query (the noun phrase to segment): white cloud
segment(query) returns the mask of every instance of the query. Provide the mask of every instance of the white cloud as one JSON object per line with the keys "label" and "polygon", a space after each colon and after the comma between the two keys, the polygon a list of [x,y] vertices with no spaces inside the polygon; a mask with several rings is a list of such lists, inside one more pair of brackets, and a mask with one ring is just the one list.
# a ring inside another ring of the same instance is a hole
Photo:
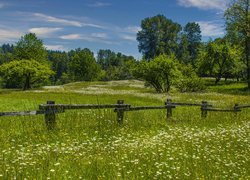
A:
{"label": "white cloud", "polygon": [[64,46],[60,45],[45,45],[45,46],[48,50],[52,50],[57,51],[57,50],[62,51],[67,51],[67,50]]}
{"label": "white cloud", "polygon": [[56,28],[44,27],[41,27],[37,28],[33,28],[29,29],[29,32],[34,33],[39,36],[44,37],[48,37],[54,33],[58,31],[62,30],[62,28]]}
{"label": "white cloud", "polygon": [[202,9],[212,9],[225,10],[228,4],[232,0],[177,0],[178,4],[185,7],[196,7]]}
{"label": "white cloud", "polygon": [[103,33],[92,33],[90,34],[71,34],[60,36],[61,39],[66,40],[84,40],[90,42],[97,42],[107,44],[117,44],[117,42],[113,42],[108,40],[108,38],[109,38],[107,34]]}
{"label": "white cloud", "polygon": [[132,41],[136,41],[136,37],[131,35],[120,35],[121,38],[125,40]]}
{"label": "white cloud", "polygon": [[20,38],[24,33],[20,31],[9,29],[0,29],[0,42],[4,42],[3,43],[7,42],[11,42]]}
{"label": "white cloud", "polygon": [[216,23],[212,21],[201,21],[197,22],[200,26],[202,32],[202,36],[207,37],[214,37],[221,36],[225,34],[225,31],[223,25],[221,24]]}
{"label": "white cloud", "polygon": [[79,34],[70,34],[66,35],[60,36],[61,39],[68,40],[76,40],[81,39],[81,35]]}
{"label": "white cloud", "polygon": [[125,28],[125,31],[129,33],[136,33],[141,30],[141,27],[137,26],[129,26]]}
{"label": "white cloud", "polygon": [[104,29],[106,28],[102,26],[97,24],[81,22],[82,21],[71,20],[60,18],[55,17],[39,13],[33,13],[34,16],[39,20],[47,22],[55,23],[67,26],[84,27],[90,27]]}
{"label": "white cloud", "polygon": [[98,2],[94,2],[96,3],[88,4],[89,7],[102,7],[111,6],[111,4],[110,3]]}
{"label": "white cloud", "polygon": [[92,37],[104,39],[107,39],[108,37],[106,33],[92,33],[91,36]]}
{"label": "white cloud", "polygon": [[82,27],[82,26],[81,22],[72,20],[68,20],[60,18],[52,17],[54,16],[49,16],[44,14],[38,13],[34,13],[33,15],[39,18],[44,21],[49,22],[57,23],[60,24],[70,26]]}

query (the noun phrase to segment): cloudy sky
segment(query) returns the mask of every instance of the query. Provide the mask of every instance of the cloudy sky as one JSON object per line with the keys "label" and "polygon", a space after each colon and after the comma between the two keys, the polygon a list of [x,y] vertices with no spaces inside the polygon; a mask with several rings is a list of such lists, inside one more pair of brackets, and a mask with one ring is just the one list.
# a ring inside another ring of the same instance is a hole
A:
{"label": "cloudy sky", "polygon": [[143,18],[154,16],[158,14],[162,14],[176,22],[184,25],[188,22],[197,22],[200,24],[204,41],[211,37],[212,39],[224,35],[224,29],[223,12],[226,8],[230,0],[95,0],[18,0],[0,0],[0,44],[7,43],[15,43],[23,35],[29,32],[36,33],[38,37],[42,39],[47,49],[58,50],[66,50],[74,49],[79,47],[83,48],[87,47],[96,53],[100,49],[110,49],[117,52],[121,52],[128,55],[132,55],[138,58],[141,56],[138,51],[136,37],[137,30],[140,30],[140,23]]}

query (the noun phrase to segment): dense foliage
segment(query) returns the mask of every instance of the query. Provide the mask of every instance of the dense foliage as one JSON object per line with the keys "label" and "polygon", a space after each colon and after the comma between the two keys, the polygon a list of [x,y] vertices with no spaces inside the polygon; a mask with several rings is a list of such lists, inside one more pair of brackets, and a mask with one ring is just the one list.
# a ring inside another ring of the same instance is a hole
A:
{"label": "dense foliage", "polygon": [[34,60],[30,59],[31,60],[16,60],[9,62],[11,63],[6,63],[1,66],[0,67],[0,72],[4,80],[4,83],[6,87],[12,87],[23,88],[23,90],[29,89],[34,85],[44,84],[44,83],[49,77],[50,76],[54,74],[54,73],[49,67]]}
{"label": "dense foliage", "polygon": [[[231,78],[248,82],[248,86],[250,89],[250,64],[249,60],[250,44],[250,29],[249,0],[235,0],[228,8],[225,12],[226,28],[227,31],[225,37],[218,38],[207,42],[202,42],[201,31],[199,24],[195,22],[189,22],[182,27],[179,23],[174,22],[163,15],[158,15],[146,18],[141,21],[141,30],[137,32],[138,50],[142,53],[143,57],[141,61],[137,61],[133,56],[128,56],[121,53],[116,53],[109,49],[100,49],[95,57],[93,52],[89,48],[71,50],[68,52],[46,50],[42,40],[38,39],[35,34],[31,33],[24,35],[15,45],[3,44],[0,48],[0,65],[7,67],[7,64],[22,59],[35,61],[49,67],[55,73],[48,73],[49,81],[43,82],[45,84],[62,84],[77,81],[85,81],[104,80],[102,81],[133,79],[133,78],[142,79],[155,88],[159,92],[168,92],[173,85],[181,91],[196,91],[205,89],[200,77],[211,77],[215,78],[215,84],[219,83],[222,78]],[[20,88],[20,82],[17,77],[13,79],[8,79],[6,75],[2,75],[0,79],[3,87],[16,88]],[[31,86],[24,87],[29,89]]]}

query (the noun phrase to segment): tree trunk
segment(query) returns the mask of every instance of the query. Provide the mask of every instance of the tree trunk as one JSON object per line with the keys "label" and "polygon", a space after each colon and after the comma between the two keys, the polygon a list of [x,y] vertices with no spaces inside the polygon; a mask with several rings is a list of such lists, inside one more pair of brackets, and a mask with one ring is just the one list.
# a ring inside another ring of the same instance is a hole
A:
{"label": "tree trunk", "polygon": [[24,90],[30,89],[31,88],[30,79],[30,72],[29,74],[25,76],[25,83],[23,89]]}

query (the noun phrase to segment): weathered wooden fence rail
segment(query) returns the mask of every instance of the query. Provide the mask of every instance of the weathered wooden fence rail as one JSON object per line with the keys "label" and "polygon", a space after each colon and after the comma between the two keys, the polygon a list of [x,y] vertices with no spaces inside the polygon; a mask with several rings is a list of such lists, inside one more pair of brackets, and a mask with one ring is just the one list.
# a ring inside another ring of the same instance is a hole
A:
{"label": "weathered wooden fence rail", "polygon": [[44,114],[45,116],[45,121],[46,125],[49,130],[54,129],[55,129],[56,125],[56,114],[65,112],[65,110],[69,110],[90,109],[106,109],[110,108],[115,110],[113,111],[117,113],[117,121],[120,126],[123,122],[124,116],[124,112],[131,111],[149,110],[162,109],[166,109],[166,115],[167,119],[171,118],[172,117],[173,109],[179,106],[195,106],[200,107],[201,113],[201,117],[206,119],[208,112],[212,111],[221,112],[232,112],[236,113],[241,111],[241,109],[248,108],[250,108],[250,105],[243,105],[235,104],[235,106],[231,109],[212,108],[214,107],[206,101],[202,101],[200,104],[196,103],[190,103],[172,102],[171,98],[167,100],[163,106],[140,106],[132,107],[132,106],[128,104],[124,104],[124,100],[118,100],[116,104],[105,104],[99,105],[101,104],[55,104],[55,101],[47,101],[47,104],[43,104],[39,105],[39,110],[37,111],[32,111],[10,112],[0,112],[0,116],[18,116],[33,115],[37,115]]}

